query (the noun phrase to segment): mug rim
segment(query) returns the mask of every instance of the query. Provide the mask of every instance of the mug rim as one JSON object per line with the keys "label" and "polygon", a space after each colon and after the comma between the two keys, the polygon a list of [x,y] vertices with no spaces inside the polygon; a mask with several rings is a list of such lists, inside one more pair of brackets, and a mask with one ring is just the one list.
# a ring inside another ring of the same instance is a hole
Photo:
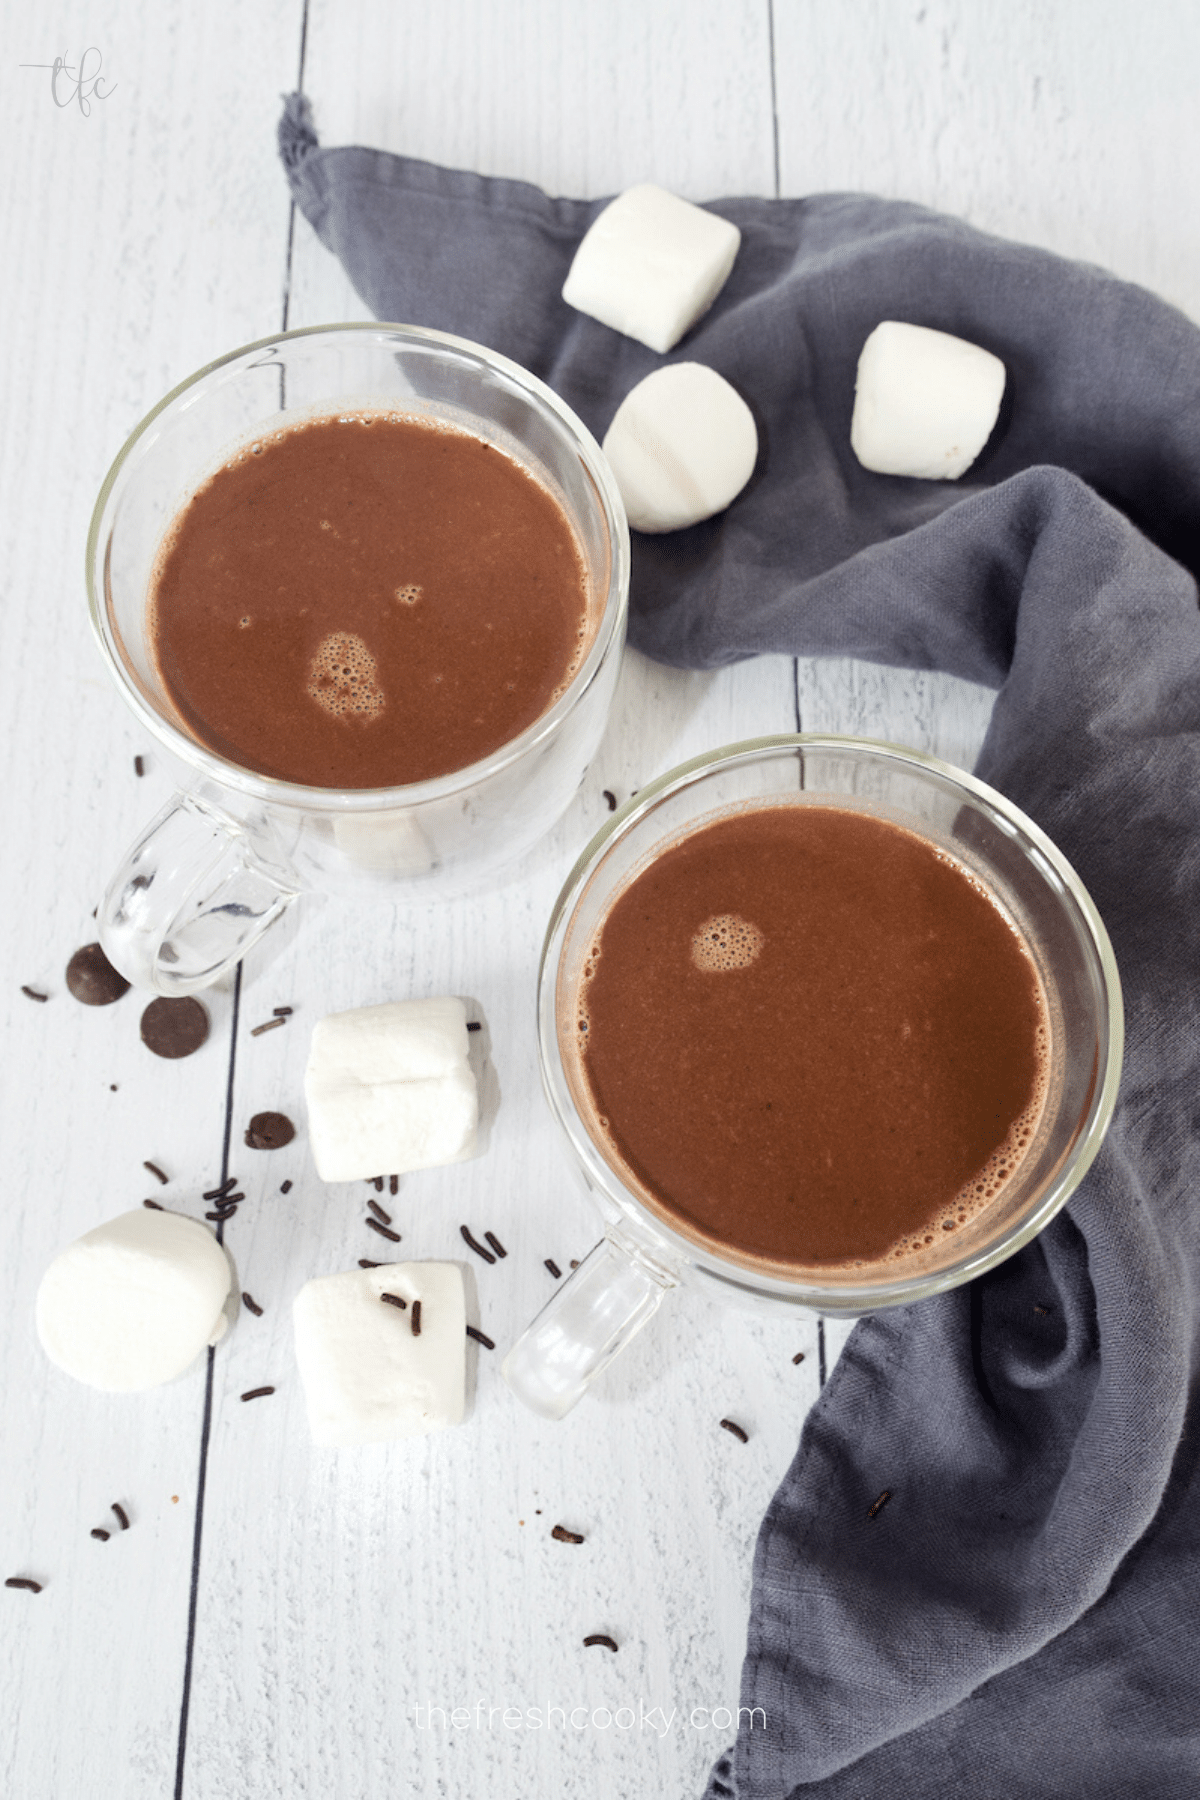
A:
{"label": "mug rim", "polygon": [[[537,983],[538,1049],[543,1088],[551,1111],[583,1169],[589,1187],[598,1189],[650,1240],[647,1249],[665,1248],[677,1262],[744,1296],[781,1300],[830,1316],[853,1316],[922,1299],[966,1283],[1004,1261],[1038,1235],[1074,1194],[1097,1156],[1115,1111],[1123,1061],[1124,1005],[1119,972],[1107,929],[1082,880],[1054,841],[1010,799],[975,776],[926,753],[884,741],[821,733],[794,733],[743,740],[699,755],[657,777],[602,824],[578,857],[557,897],[544,938]],[[787,1279],[717,1255],[649,1210],[598,1148],[572,1101],[558,1042],[556,991],[567,931],[588,883],[615,842],[634,830],[659,802],[725,767],[807,749],[872,753],[947,780],[1021,831],[1051,866],[1082,918],[1100,976],[1102,1061],[1075,1145],[1049,1179],[1039,1200],[993,1242],[941,1268],[876,1282],[821,1284],[805,1278]],[[560,1072],[563,1102],[551,1075]]]}
{"label": "mug rim", "polygon": [[[474,341],[426,327],[385,321],[348,321],[323,324],[274,333],[232,349],[194,371],[162,397],[129,433],[105,475],[91,514],[85,552],[85,577],[89,620],[103,658],[123,698],[140,722],[175,756],[202,776],[226,788],[274,805],[307,812],[370,813],[446,800],[495,776],[551,738],[597,678],[627,623],[630,568],[629,527],[615,478],[596,439],[578,416],[550,387],[518,363]],[[128,460],[159,417],[212,374],[243,358],[296,340],[344,333],[377,335],[444,349],[474,359],[503,375],[552,414],[576,448],[600,504],[609,538],[610,560],[607,589],[591,646],[559,698],[519,734],[485,757],[446,774],[417,782],[373,788],[318,787],[263,774],[221,757],[162,715],[141,691],[124,662],[104,600],[105,583],[101,569],[104,527],[111,499]]]}

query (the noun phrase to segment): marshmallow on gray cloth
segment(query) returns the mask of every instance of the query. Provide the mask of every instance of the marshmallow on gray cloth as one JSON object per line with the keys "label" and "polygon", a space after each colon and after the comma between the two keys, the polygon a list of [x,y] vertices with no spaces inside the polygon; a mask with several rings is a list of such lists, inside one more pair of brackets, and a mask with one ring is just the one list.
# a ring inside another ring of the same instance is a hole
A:
{"label": "marshmallow on gray cloth", "polygon": [[360,1008],[328,1016],[315,1025],[305,1077],[310,1140],[319,1175],[326,1182],[349,1181],[385,1173],[402,1173],[465,1159],[474,1153],[478,1112],[475,1078],[469,1066],[465,1006],[458,998],[442,997]]}
{"label": "marshmallow on gray cloth", "polygon": [[580,242],[561,294],[570,306],[662,353],[668,352],[711,306],[732,269],[740,243],[740,231],[729,222],[654,185],[642,183],[623,192],[598,215]]}
{"label": "marshmallow on gray cloth", "polygon": [[206,1346],[219,1340],[228,1325],[224,1307],[233,1281],[229,1260],[207,1225],[167,1210],[139,1209],[120,1215],[85,1234],[54,1259],[44,1275],[36,1299],[36,1327],[49,1360],[75,1378],[95,1388],[115,1392],[141,1391],[164,1383],[181,1374]]}
{"label": "marshmallow on gray cloth", "polygon": [[[462,1273],[455,1263],[410,1261],[312,1279],[302,1287],[293,1304],[295,1350],[305,1392],[312,1440],[320,1446],[349,1446],[428,1434],[460,1423],[464,1412],[466,1325]],[[421,1303],[419,1334],[413,1335],[413,1302]],[[385,1292],[406,1301],[404,1309],[379,1298]]]}
{"label": "marshmallow on gray cloth", "polygon": [[885,320],[868,335],[859,359],[850,443],[861,465],[874,472],[928,479],[957,480],[977,458],[995,427],[1006,379],[1004,363],[990,352],[948,333],[905,323]]}
{"label": "marshmallow on gray cloth", "polygon": [[758,455],[757,431],[750,409],[732,386],[714,370],[700,363],[682,362],[655,370],[630,391],[616,413],[601,446],[613,469],[631,527],[647,533],[666,533],[694,524],[727,507],[749,480]]}

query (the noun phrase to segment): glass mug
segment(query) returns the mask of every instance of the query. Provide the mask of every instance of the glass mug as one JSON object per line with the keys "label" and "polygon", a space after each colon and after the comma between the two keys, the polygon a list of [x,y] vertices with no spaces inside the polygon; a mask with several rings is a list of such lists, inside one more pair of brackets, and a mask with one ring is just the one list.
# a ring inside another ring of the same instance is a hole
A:
{"label": "glass mug", "polygon": [[[236,350],[196,373],[163,399],[130,436],[106,477],[92,517],[87,550],[88,609],[101,649],[128,706],[181,767],[181,791],[138,840],[112,879],[98,913],[101,941],[111,961],[132,981],[171,996],[207,986],[240,957],[303,891],[416,903],[469,891],[529,850],[566,810],[600,742],[616,683],[626,627],[629,563],[628,527],[613,476],[593,437],[557,395],[521,367],[483,347],[432,330],[364,322],[289,332]],[[500,446],[553,494],[573,527],[589,583],[594,635],[582,662],[557,701],[520,735],[481,760],[445,776],[385,789],[311,788],[261,775],[226,760],[196,740],[179,719],[158,672],[146,623],[151,573],[164,534],[191,494],[237,450],[280,425],[357,407],[446,420]]]}
{"label": "glass mug", "polygon": [[[702,756],[659,778],[611,818],[583,852],[557,901],[546,935],[538,986],[539,1055],[545,1092],[583,1181],[606,1224],[606,1233],[512,1348],[502,1367],[508,1384],[522,1401],[548,1418],[562,1418],[677,1284],[687,1282],[753,1308],[795,1309],[846,1317],[914,1301],[969,1281],[1014,1253],[1049,1222],[1081,1181],[1100,1147],[1115,1105],[1123,1052],[1123,1004],[1117,967],[1104,925],[1078,877],[1049,839],[1007,799],[971,776],[927,756],[885,744],[800,734],[754,740]],[[721,1255],[633,1189],[584,1122],[560,1039],[575,1036],[579,974],[598,927],[619,894],[658,854],[702,824],[750,806],[816,803],[856,810],[909,828],[980,879],[1019,927],[1041,978],[1050,1022],[1050,1079],[1040,1122],[1013,1178],[982,1211],[911,1266],[816,1268],[783,1278],[765,1274],[732,1245]]]}

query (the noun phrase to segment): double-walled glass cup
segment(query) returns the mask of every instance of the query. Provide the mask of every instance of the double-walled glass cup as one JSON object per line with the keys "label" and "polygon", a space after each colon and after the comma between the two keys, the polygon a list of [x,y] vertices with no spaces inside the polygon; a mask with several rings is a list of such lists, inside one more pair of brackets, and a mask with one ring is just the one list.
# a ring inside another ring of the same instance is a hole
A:
{"label": "double-walled glass cup", "polygon": [[[435,331],[367,322],[281,334],[233,352],[192,376],[163,400],[134,431],[107,475],[93,514],[87,550],[88,609],[104,656],[128,705],[179,766],[181,792],[139,839],[112,880],[99,912],[100,938],[112,962],[133,981],[172,996],[211,984],[306,890],[413,904],[467,892],[528,851],[565,811],[599,745],[616,683],[626,627],[629,557],[626,517],[611,471],[588,430],[551,390],[519,366],[479,346]],[[442,777],[387,789],[317,789],[257,774],[214,753],[190,734],[171,701],[156,663],[147,619],[152,575],[163,537],[191,495],[237,451],[285,425],[360,409],[428,418],[460,427],[506,451],[555,497],[573,528],[585,569],[591,608],[591,644],[559,699],[525,731],[484,759]]]}
{"label": "double-walled glass cup", "polygon": [[[998,792],[935,759],[893,746],[841,738],[801,735],[754,740],[702,756],[654,782],[611,819],[584,850],[558,900],[546,935],[538,988],[539,1051],[545,1091],[580,1174],[605,1223],[605,1235],[504,1359],[504,1375],[519,1398],[546,1417],[561,1418],[678,1283],[692,1282],[734,1302],[848,1317],[917,1300],[968,1281],[1013,1254],[1039,1232],[1067,1201],[1097,1154],[1115,1104],[1123,1051],[1123,1005],[1117,968],[1105,927],[1077,875],[1044,833]],[[764,1273],[758,1258],[737,1249],[737,1193],[728,1194],[722,1252],[690,1233],[677,1214],[618,1168],[600,1133],[590,1128],[571,1045],[576,1039],[580,975],[596,934],[614,901],[658,855],[705,823],[748,808],[784,806],[852,809],[904,826],[950,856],[987,888],[1026,940],[1043,987],[1050,1031],[1048,1090],[1039,1123],[1014,1175],[978,1215],[918,1257],[841,1268],[803,1267],[803,1245],[785,1274]]]}

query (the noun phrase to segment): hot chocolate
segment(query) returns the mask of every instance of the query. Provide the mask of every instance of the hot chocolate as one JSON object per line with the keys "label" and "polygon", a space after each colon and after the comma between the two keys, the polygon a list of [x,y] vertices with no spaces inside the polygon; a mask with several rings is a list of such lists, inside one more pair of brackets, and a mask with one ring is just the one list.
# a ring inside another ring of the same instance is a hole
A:
{"label": "hot chocolate", "polygon": [[717,1255],[785,1275],[804,1268],[849,1272],[919,1260],[1000,1197],[1035,1134],[1047,1088],[1051,1040],[1045,999],[1030,948],[983,883],[937,844],[876,815],[827,803],[757,804],[719,816],[671,842],[633,876],[608,907],[571,987],[560,973],[559,1040],[581,1115],[607,1159],[652,1212]]}
{"label": "hot chocolate", "polygon": [[149,627],[161,679],[187,731],[221,756],[267,776],[327,788],[374,788],[419,782],[469,766],[516,738],[556,701],[587,651],[593,627],[582,554],[562,507],[511,455],[463,428],[419,416],[363,411],[287,425],[240,450],[195,493],[172,525],[156,562],[149,608]]}

